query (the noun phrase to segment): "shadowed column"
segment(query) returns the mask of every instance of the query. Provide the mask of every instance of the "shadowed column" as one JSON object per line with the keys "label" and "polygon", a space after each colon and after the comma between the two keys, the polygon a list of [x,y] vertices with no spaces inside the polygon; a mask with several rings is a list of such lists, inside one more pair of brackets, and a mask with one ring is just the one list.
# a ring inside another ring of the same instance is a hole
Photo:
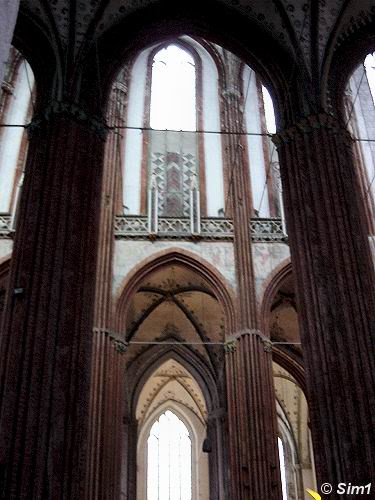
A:
{"label": "shadowed column", "polygon": [[34,119],[30,129],[30,143],[12,260],[0,354],[0,399],[1,407],[0,460],[2,476],[2,499],[69,499],[80,500],[86,498],[85,476],[88,447],[88,414],[96,267],[103,153],[106,128],[101,121],[87,115],[82,109],[68,103],[56,102],[43,112],[41,119]]}
{"label": "shadowed column", "polygon": [[[113,129],[109,132],[105,150],[103,173],[103,190],[101,194],[101,208],[99,230],[99,240],[95,305],[95,328],[93,332],[92,380],[90,402],[90,454],[88,462],[87,487],[90,499],[110,500],[119,498],[121,467],[124,370],[123,344],[109,333],[108,329],[111,325],[112,300],[112,264],[114,248],[114,236],[113,232],[116,198],[116,191],[119,180],[121,141],[120,130]],[[108,109],[107,119],[110,126],[123,125],[126,114],[124,109],[127,91],[124,81],[126,75],[121,73],[113,86]]]}
{"label": "shadowed column", "polygon": [[[249,173],[243,162],[241,137],[230,133],[226,138],[227,161],[230,172],[230,193],[234,227],[234,245],[238,290],[237,313],[237,330],[232,343],[227,345],[226,370],[228,401],[229,449],[231,472],[230,484],[231,500],[280,500],[282,496],[277,444],[276,402],[274,393],[271,350],[269,342],[258,329],[258,314],[256,301],[250,226],[250,218],[252,212]],[[241,65],[238,59],[231,55],[226,64],[227,77],[226,88],[223,93],[225,130],[242,132],[243,114],[241,103],[241,96],[238,86]]]}
{"label": "shadowed column", "polygon": [[279,152],[288,231],[299,301],[299,314],[304,355],[316,470],[319,484],[329,482],[336,486],[330,498],[342,498],[334,492],[339,482],[362,485],[374,480],[375,474],[375,373],[374,268],[370,252],[364,206],[352,153],[352,140],[342,124],[329,115],[322,113],[305,118],[294,126],[276,135],[274,139]]}

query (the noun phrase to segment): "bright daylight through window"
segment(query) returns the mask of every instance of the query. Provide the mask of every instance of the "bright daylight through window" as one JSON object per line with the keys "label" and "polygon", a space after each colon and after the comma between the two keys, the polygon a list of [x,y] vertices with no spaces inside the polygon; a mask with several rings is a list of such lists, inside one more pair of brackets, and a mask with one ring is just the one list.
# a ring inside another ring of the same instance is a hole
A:
{"label": "bright daylight through window", "polygon": [[288,500],[287,491],[286,477],[285,456],[283,443],[280,437],[278,437],[278,443],[279,457],[280,469],[282,486],[282,490],[283,500]]}
{"label": "bright daylight through window", "polygon": [[192,467],[191,452],[191,441],[188,429],[182,421],[171,411],[168,410],[160,416],[156,422],[152,425],[148,439],[147,492],[147,500],[192,500],[192,484],[191,471]]}
{"label": "bright daylight through window", "polygon": [[375,53],[370,54],[372,53],[368,54],[365,60],[364,64],[366,71],[369,85],[372,96],[375,105]]}
{"label": "bright daylight through window", "polygon": [[150,125],[152,129],[193,131],[196,130],[196,106],[195,77],[196,79],[194,60],[185,50],[175,45],[171,45],[158,51],[154,58],[152,69],[151,104],[150,117]]}

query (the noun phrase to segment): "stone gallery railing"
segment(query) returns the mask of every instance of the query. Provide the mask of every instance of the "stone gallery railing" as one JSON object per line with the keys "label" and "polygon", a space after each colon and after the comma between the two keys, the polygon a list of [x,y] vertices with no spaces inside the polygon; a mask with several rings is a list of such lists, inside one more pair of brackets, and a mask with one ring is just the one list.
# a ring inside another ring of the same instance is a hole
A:
{"label": "stone gallery railing", "polygon": [[[116,216],[115,219],[114,231],[116,239],[152,239],[156,238],[173,239],[193,239],[216,240],[232,240],[234,236],[233,222],[231,219],[219,218],[203,218],[193,225],[190,218],[158,217],[156,222],[150,228],[150,219],[146,216]],[[283,227],[282,220],[278,218],[255,218],[250,221],[252,240],[255,242],[287,242],[287,236]],[[12,215],[5,213],[0,213],[0,238],[10,238],[14,234]]]}
{"label": "stone gallery railing", "polygon": [[10,214],[6,213],[0,213],[0,237],[5,238],[10,238],[13,233],[13,224],[12,217]]}
{"label": "stone gallery railing", "polygon": [[[118,239],[142,239],[146,238],[185,239],[226,240],[232,240],[234,236],[233,222],[231,219],[219,218],[204,218],[200,219],[200,224],[192,229],[192,224],[190,218],[176,218],[158,217],[156,223],[150,224],[150,219],[146,216],[127,216],[115,216],[115,237]],[[287,236],[285,233],[281,219],[259,218],[250,220],[252,239],[256,242],[283,242],[287,241]]]}

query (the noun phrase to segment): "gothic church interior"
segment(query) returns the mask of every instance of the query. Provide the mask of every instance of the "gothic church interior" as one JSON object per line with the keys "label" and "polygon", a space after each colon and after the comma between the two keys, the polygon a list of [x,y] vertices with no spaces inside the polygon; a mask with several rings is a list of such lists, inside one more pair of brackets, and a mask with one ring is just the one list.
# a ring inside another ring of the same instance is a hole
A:
{"label": "gothic church interior", "polygon": [[339,482],[364,487],[375,479],[374,309],[375,83],[375,1],[254,0],[190,2],[97,0],[91,2],[23,0],[7,3],[0,20],[5,35],[1,41],[0,154],[0,498],[46,500],[307,500],[313,490],[337,498]]}

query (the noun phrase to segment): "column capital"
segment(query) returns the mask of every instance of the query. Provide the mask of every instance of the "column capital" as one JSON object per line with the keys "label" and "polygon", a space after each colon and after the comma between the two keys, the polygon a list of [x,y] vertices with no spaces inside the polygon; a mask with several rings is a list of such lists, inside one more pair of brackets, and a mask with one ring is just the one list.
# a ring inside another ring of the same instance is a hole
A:
{"label": "column capital", "polygon": [[298,137],[304,136],[306,134],[310,134],[318,130],[325,130],[332,135],[339,135],[344,138],[349,146],[353,141],[353,138],[345,126],[345,124],[334,116],[327,113],[322,112],[320,113],[312,114],[304,117],[293,125],[273,135],[272,140],[277,147],[294,141]]}
{"label": "column capital", "polygon": [[76,122],[85,124],[98,135],[99,138],[105,141],[109,130],[104,118],[98,115],[93,114],[77,103],[66,101],[52,100],[37,114],[33,118],[29,125],[26,128],[30,138],[35,131],[41,128],[43,124],[48,123],[53,117],[60,116],[64,116]]}
{"label": "column capital", "polygon": [[264,349],[267,353],[272,351],[272,343],[270,339],[266,336],[258,329],[245,329],[237,332],[231,338],[227,340],[224,346],[225,352],[228,353],[236,351],[237,347],[237,343],[242,337],[249,336],[255,336],[264,344]]}
{"label": "column capital", "polygon": [[222,91],[222,97],[229,101],[236,99],[238,99],[239,100],[241,96],[241,92],[238,86],[232,85],[230,85]]}
{"label": "column capital", "polygon": [[126,352],[128,348],[128,342],[125,341],[117,334],[108,329],[94,327],[93,330],[94,333],[98,333],[103,335],[108,338],[112,344],[114,348],[118,353],[122,354]]}

